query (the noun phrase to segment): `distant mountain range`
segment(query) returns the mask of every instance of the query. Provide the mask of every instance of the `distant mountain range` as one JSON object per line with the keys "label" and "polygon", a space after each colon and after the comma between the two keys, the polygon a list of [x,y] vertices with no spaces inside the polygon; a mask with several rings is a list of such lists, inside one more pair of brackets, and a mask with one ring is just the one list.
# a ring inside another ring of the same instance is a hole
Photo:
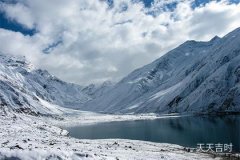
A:
{"label": "distant mountain range", "polygon": [[48,73],[46,70],[36,69],[28,62],[23,58],[12,57],[4,54],[0,55],[0,109],[6,114],[9,112],[21,112],[34,115],[45,114],[57,114],[61,111],[54,106],[56,105],[64,107],[98,112],[115,113],[215,113],[240,112],[240,28],[238,28],[222,38],[216,37],[207,42],[188,41],[179,46],[153,62],[141,68],[137,69],[128,75],[119,82],[113,85],[110,81],[97,86],[93,84],[85,87],[70,83],[65,82]]}

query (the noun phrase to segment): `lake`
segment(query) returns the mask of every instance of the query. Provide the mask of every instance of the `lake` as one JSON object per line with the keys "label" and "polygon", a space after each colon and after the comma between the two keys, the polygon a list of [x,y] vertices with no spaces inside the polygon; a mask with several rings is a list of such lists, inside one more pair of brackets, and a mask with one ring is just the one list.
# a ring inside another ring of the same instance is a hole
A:
{"label": "lake", "polygon": [[110,139],[117,138],[124,139],[141,140],[154,142],[169,143],[176,144],[187,147],[192,147],[196,148],[198,143],[228,144],[233,143],[233,150],[239,152],[240,150],[240,115],[230,115],[228,116],[192,116],[164,118],[160,119],[150,120],[126,121],[115,122],[99,123],[91,125],[85,125],[65,128],[70,132],[70,136],[81,139]]}

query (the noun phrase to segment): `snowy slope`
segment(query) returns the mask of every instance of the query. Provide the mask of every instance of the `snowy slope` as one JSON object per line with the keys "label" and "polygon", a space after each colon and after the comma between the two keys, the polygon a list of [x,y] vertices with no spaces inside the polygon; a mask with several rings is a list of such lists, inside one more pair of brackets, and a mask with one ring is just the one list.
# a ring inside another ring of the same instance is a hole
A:
{"label": "snowy slope", "polygon": [[101,84],[91,84],[83,88],[81,91],[86,94],[90,96],[91,96],[92,99],[94,99],[105,94],[106,93],[112,88],[113,84],[111,81],[106,81]]}
{"label": "snowy slope", "polygon": [[50,74],[45,70],[38,69],[34,68],[30,62],[26,61],[24,57],[15,57],[4,54],[0,54],[0,109],[1,113],[5,114],[13,112],[21,112],[34,115],[45,114],[59,114],[64,113],[65,109],[61,107],[72,108],[77,108],[82,105],[86,102],[96,97],[105,92],[110,85],[104,84],[97,87],[90,93],[86,92],[86,88],[75,84],[65,82]]}
{"label": "snowy slope", "polygon": [[62,107],[110,113],[174,113],[195,112],[199,113],[232,112],[240,112],[240,106],[240,27],[222,38],[216,37],[207,42],[188,41],[151,63],[134,71],[114,85],[107,81],[101,85],[91,85],[84,87],[74,84],[65,82],[50,74],[45,70],[35,68],[23,58],[18,58],[6,55],[0,54],[0,109],[5,114],[12,111],[18,112],[22,112],[35,115],[42,114],[59,114],[65,111]]}
{"label": "snowy slope", "polygon": [[162,113],[168,113],[177,112],[181,113],[186,112],[205,112],[209,113],[216,112],[233,112],[240,111],[240,27],[222,38],[216,37],[207,42],[188,41],[176,48],[150,64],[147,65],[132,72],[118,83],[112,87],[112,89],[105,94],[97,98],[92,101],[88,101],[82,109],[102,112],[123,113],[145,113],[149,112]]}

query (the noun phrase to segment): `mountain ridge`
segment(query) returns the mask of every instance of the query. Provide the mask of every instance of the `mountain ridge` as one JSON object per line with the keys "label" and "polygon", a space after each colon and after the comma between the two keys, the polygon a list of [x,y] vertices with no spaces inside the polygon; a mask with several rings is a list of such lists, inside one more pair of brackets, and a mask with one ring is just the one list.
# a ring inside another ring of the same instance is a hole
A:
{"label": "mountain ridge", "polygon": [[101,85],[96,85],[92,84],[85,86],[65,82],[52,75],[45,70],[36,68],[22,56],[21,58],[8,55],[0,55],[0,108],[5,114],[9,112],[18,112],[35,115],[58,114],[65,113],[62,107],[96,112],[129,114],[146,113],[197,113],[240,112],[240,27],[221,38],[215,35],[211,40],[206,42],[190,40],[185,42],[151,63],[144,66],[133,71],[117,83],[106,82]]}
{"label": "mountain ridge", "polygon": [[48,71],[40,69],[35,68],[31,63],[27,61],[25,57],[18,57],[5,54],[0,54],[0,110],[5,114],[10,114],[16,112],[29,114],[37,116],[39,115],[43,115],[60,114],[64,113],[64,109],[62,107],[75,109],[82,105],[88,101],[104,93],[111,85],[105,84],[98,86],[94,86],[94,90],[95,94],[93,95],[85,91],[85,87],[76,84],[64,82],[55,76],[51,75]]}
{"label": "mountain ridge", "polygon": [[[202,88],[202,92],[197,89],[213,74],[221,67],[228,64],[228,60],[234,63],[239,57],[240,35],[240,29],[239,27],[222,38],[216,36],[207,42],[187,41],[158,59],[147,65],[135,70],[125,77],[118,83],[113,88],[109,93],[87,103],[83,109],[94,111],[99,111],[117,113],[115,112],[124,113],[141,113],[152,112],[156,113],[189,112],[216,112],[224,110],[223,108],[219,108],[220,98],[224,99],[226,97],[219,97],[217,101],[206,104],[203,99],[208,97],[196,98],[203,104],[198,104],[194,98],[193,94],[196,92],[203,94],[206,88]],[[238,87],[235,99],[239,100]],[[219,73],[223,78],[226,73]],[[226,86],[226,90],[231,89]],[[194,104],[199,107],[198,108],[194,107]],[[235,78],[239,79],[238,74]],[[153,100],[154,97],[159,100]],[[211,102],[215,100],[207,100]],[[240,110],[238,108],[232,110]],[[236,63],[235,66],[239,66]],[[222,69],[226,70],[226,67]],[[238,106],[240,104],[236,102]],[[207,108],[213,108],[208,110]],[[217,93],[214,98],[216,98]]]}

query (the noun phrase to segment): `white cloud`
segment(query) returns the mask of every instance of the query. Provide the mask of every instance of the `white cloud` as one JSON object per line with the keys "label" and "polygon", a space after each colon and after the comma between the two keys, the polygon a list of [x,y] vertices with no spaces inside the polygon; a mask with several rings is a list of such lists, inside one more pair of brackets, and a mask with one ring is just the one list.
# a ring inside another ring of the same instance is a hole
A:
{"label": "white cloud", "polygon": [[[150,9],[144,8],[143,3],[131,3],[130,0],[115,0],[114,6],[111,9],[104,1],[90,0],[73,0],[69,1],[63,0],[43,0],[39,1],[27,0],[19,0],[18,4],[7,4],[1,5],[1,10],[5,11],[8,17],[24,25],[29,28],[35,27],[38,33],[31,37],[14,32],[4,30],[0,30],[0,38],[1,42],[5,40],[9,44],[0,44],[0,51],[9,53],[25,55],[39,67],[47,69],[52,73],[65,80],[82,84],[87,84],[93,82],[99,82],[110,79],[116,81],[138,67],[142,66],[154,60],[181,43],[188,39],[205,40],[209,39],[217,34],[222,36],[235,28],[240,26],[240,4],[228,4],[226,0],[221,2],[213,1],[203,6],[192,9],[190,0],[184,0],[178,1],[177,7],[173,10],[163,10],[165,3],[173,3],[177,0],[164,1],[156,1]],[[42,51],[50,46],[50,54],[43,54]],[[156,13],[154,17],[146,13],[151,11]]]}
{"label": "white cloud", "polygon": [[39,51],[38,45],[36,41],[35,43],[35,40],[29,36],[25,36],[18,32],[14,32],[3,29],[0,29],[0,52],[3,53],[8,54],[12,54],[16,56],[18,55],[23,56],[25,56],[34,63],[36,64],[39,62],[39,58],[37,57],[41,56],[41,53]]}
{"label": "white cloud", "polygon": [[32,29],[34,28],[34,20],[32,16],[31,17],[31,13],[30,9],[22,4],[18,3],[14,5],[13,4],[9,4],[7,5],[3,3],[0,3],[0,10],[4,11],[9,19],[13,20],[23,25],[27,28]]}

